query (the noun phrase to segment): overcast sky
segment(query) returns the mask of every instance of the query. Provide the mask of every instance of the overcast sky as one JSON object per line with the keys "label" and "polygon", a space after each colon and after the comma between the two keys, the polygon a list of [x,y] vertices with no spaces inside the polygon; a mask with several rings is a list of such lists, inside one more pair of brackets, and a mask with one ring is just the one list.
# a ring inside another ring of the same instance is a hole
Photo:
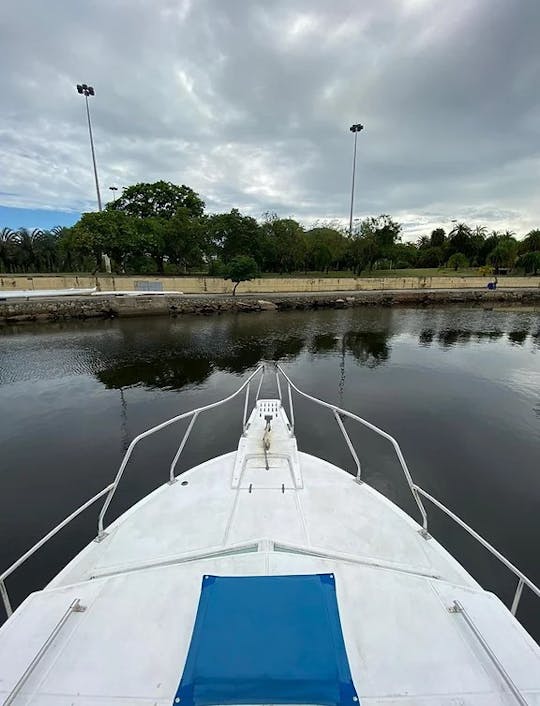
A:
{"label": "overcast sky", "polygon": [[237,208],[256,217],[269,210],[309,223],[314,219],[348,219],[353,138],[348,126],[360,121],[366,128],[358,137],[356,216],[390,213],[405,224],[410,238],[455,219],[515,230],[520,236],[540,223],[540,0],[138,0],[2,0],[0,7],[0,225],[29,226],[73,222],[80,211],[96,209],[83,98],[76,93],[76,82],[94,84],[96,96],[90,99],[103,200],[110,200],[109,186],[164,179],[187,184],[200,193],[211,212]]}

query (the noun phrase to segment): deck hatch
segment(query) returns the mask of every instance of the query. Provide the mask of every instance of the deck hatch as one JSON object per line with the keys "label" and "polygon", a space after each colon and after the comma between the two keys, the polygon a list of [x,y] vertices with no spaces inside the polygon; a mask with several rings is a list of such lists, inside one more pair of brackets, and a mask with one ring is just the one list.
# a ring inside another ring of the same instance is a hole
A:
{"label": "deck hatch", "polygon": [[352,680],[341,628],[333,573],[308,575],[231,577],[204,576],[196,618],[184,671],[172,704],[186,706],[208,706],[220,704],[316,704],[327,706],[357,706],[358,698]]}

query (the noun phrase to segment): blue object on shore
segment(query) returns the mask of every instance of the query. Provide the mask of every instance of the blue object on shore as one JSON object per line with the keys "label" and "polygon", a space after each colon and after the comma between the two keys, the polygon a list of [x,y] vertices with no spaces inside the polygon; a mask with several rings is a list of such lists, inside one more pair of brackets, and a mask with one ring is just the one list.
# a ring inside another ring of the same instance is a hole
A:
{"label": "blue object on shore", "polygon": [[353,685],[340,623],[333,573],[309,575],[232,577],[204,576],[196,618],[185,667],[173,704],[184,706],[208,706],[219,704],[317,704],[324,706],[358,706],[358,697]]}

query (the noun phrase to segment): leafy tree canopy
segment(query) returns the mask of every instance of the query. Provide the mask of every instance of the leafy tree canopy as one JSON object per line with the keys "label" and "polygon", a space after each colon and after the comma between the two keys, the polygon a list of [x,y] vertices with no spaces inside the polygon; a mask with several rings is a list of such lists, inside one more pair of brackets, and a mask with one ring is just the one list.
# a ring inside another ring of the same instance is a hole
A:
{"label": "leafy tree canopy", "polygon": [[447,266],[454,269],[456,271],[461,268],[466,268],[469,264],[467,257],[463,253],[459,252],[451,255],[447,262]]}
{"label": "leafy tree canopy", "polygon": [[155,217],[172,218],[180,208],[184,208],[195,218],[203,215],[205,204],[197,193],[189,187],[184,185],[179,186],[162,180],[152,183],[139,183],[125,188],[119,198],[107,205],[107,211],[122,211],[129,215],[141,218]]}
{"label": "leafy tree canopy", "polygon": [[251,256],[239,255],[231,259],[231,260],[228,264],[224,278],[224,279],[234,281],[233,296],[235,295],[238,284],[244,281],[249,281],[255,278],[257,274],[257,263]]}

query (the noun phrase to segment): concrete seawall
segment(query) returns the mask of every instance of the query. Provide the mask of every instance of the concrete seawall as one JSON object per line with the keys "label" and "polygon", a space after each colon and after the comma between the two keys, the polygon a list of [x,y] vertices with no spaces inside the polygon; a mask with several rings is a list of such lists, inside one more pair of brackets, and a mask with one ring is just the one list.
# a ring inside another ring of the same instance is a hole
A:
{"label": "concrete seawall", "polygon": [[[381,291],[398,290],[467,289],[485,289],[492,277],[471,276],[467,277],[442,276],[434,277],[339,277],[317,278],[300,277],[288,278],[260,278],[241,283],[237,290],[237,294],[277,294],[289,292],[300,293]],[[230,281],[212,277],[186,277],[116,276],[35,275],[31,276],[13,275],[0,275],[0,290],[30,290],[78,288],[96,288],[101,291],[130,291],[138,289],[152,289],[164,291],[180,291],[186,294],[231,294],[233,285]],[[498,289],[540,288],[540,277],[502,277],[498,277]]]}
{"label": "concrete seawall", "polygon": [[264,300],[255,296],[176,295],[129,297],[104,296],[100,297],[71,297],[0,301],[0,325],[78,319],[148,316],[176,316],[184,314],[214,315],[229,312],[252,312],[264,310],[284,311],[289,310],[332,308],[340,309],[361,306],[422,306],[462,304],[490,307],[496,305],[522,305],[540,307],[540,288],[526,289],[510,289],[491,291],[485,289],[445,290],[382,291],[278,294],[265,295]]}

